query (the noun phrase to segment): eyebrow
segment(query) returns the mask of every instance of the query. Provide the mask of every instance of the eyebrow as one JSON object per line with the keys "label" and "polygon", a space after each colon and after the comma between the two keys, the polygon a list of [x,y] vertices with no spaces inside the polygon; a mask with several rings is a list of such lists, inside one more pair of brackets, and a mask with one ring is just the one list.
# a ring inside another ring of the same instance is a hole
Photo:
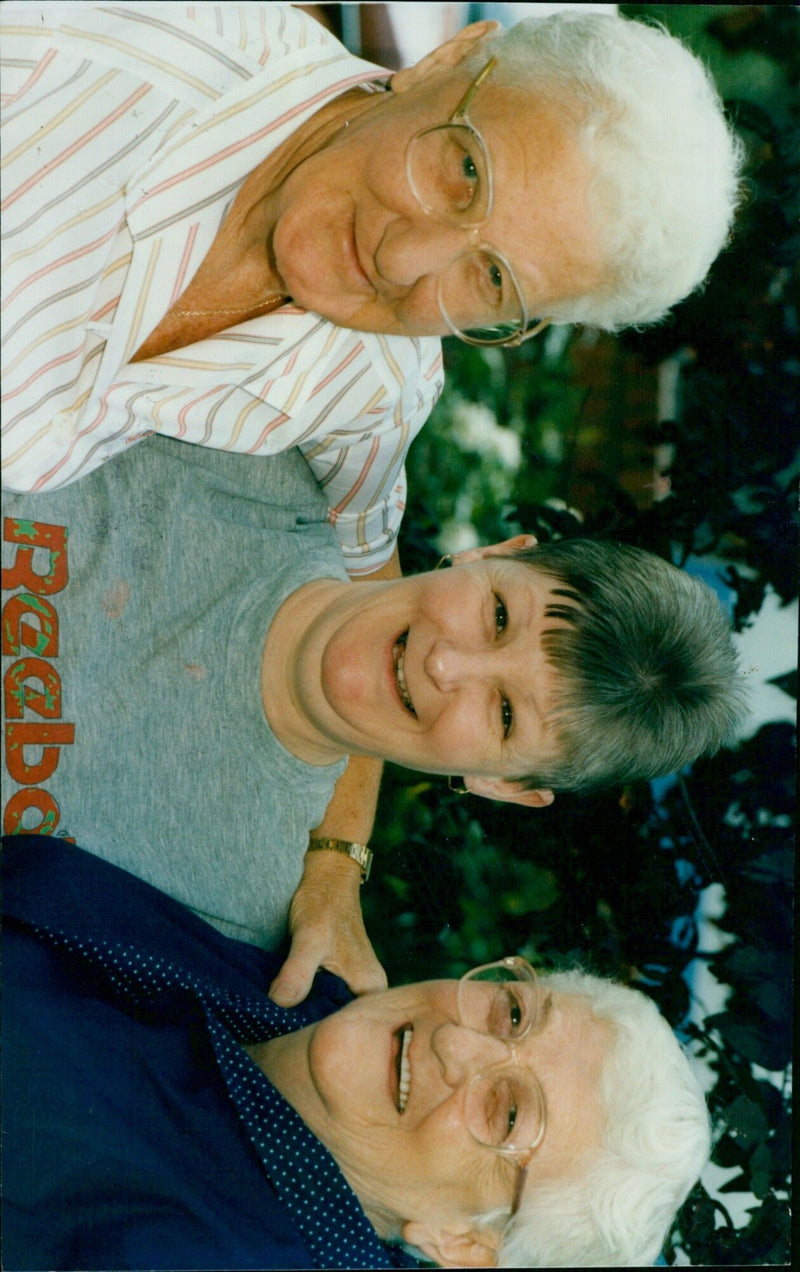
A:
{"label": "eyebrow", "polygon": [[[509,601],[507,590],[499,577],[492,585],[493,590],[498,589],[506,606],[508,617],[508,627],[513,633],[526,622],[529,630],[535,621],[540,604],[539,598],[531,589],[515,587],[513,601]],[[509,738],[500,740],[504,757],[510,757],[513,763],[519,762],[520,772],[524,773],[532,767],[525,757],[526,744],[517,725],[519,716],[516,705],[520,700],[520,694],[515,699],[510,698],[515,723]],[[522,704],[527,704],[542,729],[546,729],[548,712],[542,710],[538,701],[533,678],[521,695]],[[520,601],[519,596],[520,589],[524,592],[524,601]],[[544,616],[545,607],[542,606]]]}

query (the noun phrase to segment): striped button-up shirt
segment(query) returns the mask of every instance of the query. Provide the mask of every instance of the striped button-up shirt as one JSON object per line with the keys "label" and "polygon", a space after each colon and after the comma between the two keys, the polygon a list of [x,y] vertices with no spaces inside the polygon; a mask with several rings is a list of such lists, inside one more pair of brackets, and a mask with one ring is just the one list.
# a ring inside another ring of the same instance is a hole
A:
{"label": "striped button-up shirt", "polygon": [[369,573],[389,558],[404,508],[404,456],[442,389],[440,341],[350,331],[291,304],[160,357],[132,364],[128,360],[193,278],[247,175],[327,101],[386,72],[352,56],[318,24],[292,7],[276,4],[93,6],[64,4],[2,5],[3,41],[3,484],[11,489],[47,491],[74,481],[152,431],[181,440],[258,455],[300,446],[325,493],[350,574]]}

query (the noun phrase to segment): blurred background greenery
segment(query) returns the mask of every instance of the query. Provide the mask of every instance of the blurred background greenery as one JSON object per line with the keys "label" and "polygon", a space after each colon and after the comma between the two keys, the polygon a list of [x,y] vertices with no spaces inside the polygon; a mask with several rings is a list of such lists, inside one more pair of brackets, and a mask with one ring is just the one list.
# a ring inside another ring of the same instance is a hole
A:
{"label": "blurred background greenery", "polygon": [[[392,983],[461,973],[472,965],[517,951],[543,969],[578,963],[641,988],[655,999],[680,1036],[703,1061],[714,1126],[714,1169],[691,1194],[663,1251],[668,1264],[788,1264],[790,1223],[793,826],[795,759],[798,420],[800,416],[797,265],[800,242],[800,24],[795,6],[620,5],[625,16],[660,20],[705,58],[749,150],[749,195],[731,244],[714,266],[707,287],[654,330],[614,338],[591,330],[557,328],[514,351],[481,350],[445,340],[446,389],[412,453],[401,555],[406,572],[431,567],[439,554],[529,529],[544,539],[587,533],[639,544],[706,578],[728,606],[754,679],[754,715],[739,745],[670,778],[585,798],[560,796],[549,810],[532,811],[456,796],[439,780],[388,767],[373,841],[377,864],[363,898],[368,930]],[[469,6],[464,21],[496,6]]]}

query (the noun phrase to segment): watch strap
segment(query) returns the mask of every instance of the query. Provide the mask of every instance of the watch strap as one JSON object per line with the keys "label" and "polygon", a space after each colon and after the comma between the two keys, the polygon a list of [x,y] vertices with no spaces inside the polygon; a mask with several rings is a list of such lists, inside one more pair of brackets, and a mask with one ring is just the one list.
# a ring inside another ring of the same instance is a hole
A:
{"label": "watch strap", "polygon": [[373,856],[371,849],[366,845],[333,837],[310,837],[307,851],[334,851],[348,856],[359,864],[361,871],[361,881],[362,885],[369,878]]}

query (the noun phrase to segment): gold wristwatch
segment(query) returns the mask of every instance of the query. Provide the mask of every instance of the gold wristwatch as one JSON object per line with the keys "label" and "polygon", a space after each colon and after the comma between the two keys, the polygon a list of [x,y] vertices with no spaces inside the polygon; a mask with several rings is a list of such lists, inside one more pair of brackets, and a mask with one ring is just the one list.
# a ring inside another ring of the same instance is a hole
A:
{"label": "gold wristwatch", "polygon": [[313,837],[309,839],[308,851],[334,851],[348,856],[359,864],[361,870],[361,883],[366,882],[370,875],[373,853],[367,845],[332,837]]}

